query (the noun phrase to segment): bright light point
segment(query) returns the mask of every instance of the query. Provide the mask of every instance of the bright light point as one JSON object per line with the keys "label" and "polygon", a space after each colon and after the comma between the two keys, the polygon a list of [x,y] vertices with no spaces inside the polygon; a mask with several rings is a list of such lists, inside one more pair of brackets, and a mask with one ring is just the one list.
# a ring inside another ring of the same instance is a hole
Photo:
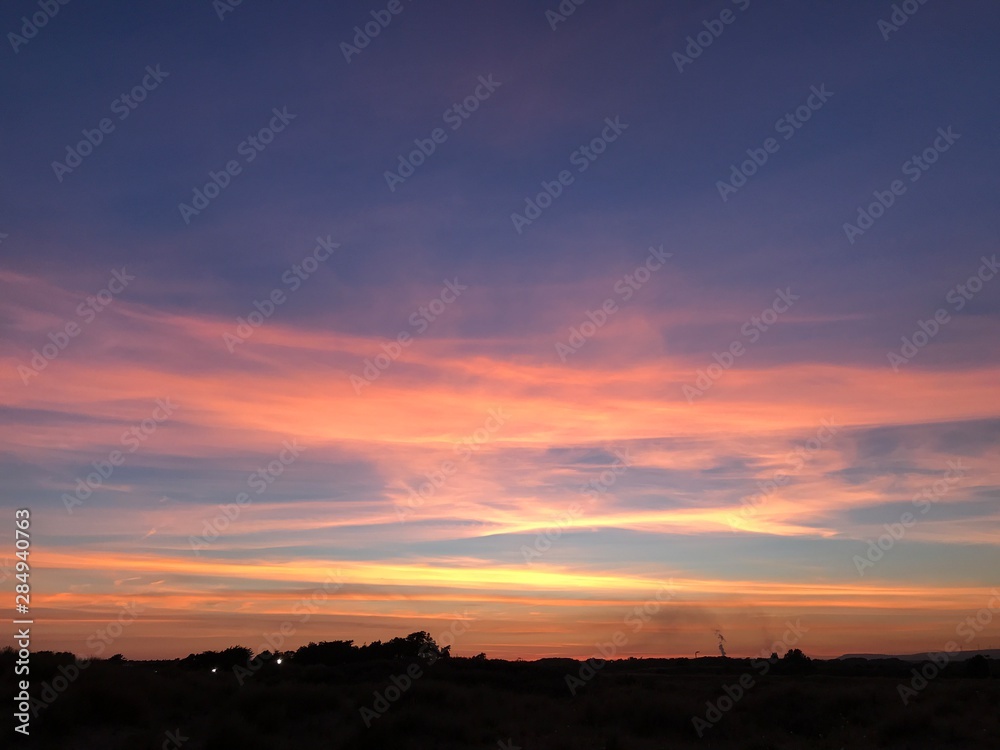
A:
{"label": "bright light point", "polygon": [[280,658],[279,657],[276,661],[276,663],[280,665],[282,663],[282,659]]}
{"label": "bright light point", "polygon": [[212,673],[216,673],[217,669],[218,668],[212,668]]}

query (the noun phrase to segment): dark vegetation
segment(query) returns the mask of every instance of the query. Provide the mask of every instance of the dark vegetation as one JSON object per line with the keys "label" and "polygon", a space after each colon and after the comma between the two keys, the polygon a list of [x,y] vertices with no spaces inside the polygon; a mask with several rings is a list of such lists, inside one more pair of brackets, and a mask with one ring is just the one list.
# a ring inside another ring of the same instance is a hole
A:
{"label": "dark vegetation", "polygon": [[[904,705],[897,686],[911,684],[914,671],[930,665],[893,659],[812,660],[797,650],[766,660],[713,657],[694,659],[620,659],[603,664],[551,658],[532,662],[456,657],[438,647],[426,632],[357,647],[351,641],[315,642],[292,652],[254,654],[242,646],[169,661],[130,661],[120,657],[82,662],[69,653],[40,652],[31,657],[31,683],[35,703],[31,742],[14,744],[39,748],[123,750],[264,750],[334,748],[349,750],[498,749],[547,750],[659,750],[670,748],[796,749],[994,747],[1000,734],[1000,660],[978,657],[948,664]],[[699,739],[692,722],[749,673],[754,683]],[[13,652],[0,652],[5,695],[14,695]],[[566,675],[579,679],[588,676],[572,696]]]}

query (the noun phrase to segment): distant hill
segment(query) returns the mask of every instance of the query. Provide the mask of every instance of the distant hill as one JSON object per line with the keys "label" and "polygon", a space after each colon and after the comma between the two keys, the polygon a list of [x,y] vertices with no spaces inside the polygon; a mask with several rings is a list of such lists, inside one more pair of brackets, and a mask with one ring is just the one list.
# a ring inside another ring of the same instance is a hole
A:
{"label": "distant hill", "polygon": [[[930,657],[930,652],[924,652],[915,654],[903,655],[879,654],[846,654],[837,658],[841,660],[850,659],[864,659],[869,660],[892,659],[896,659],[904,661],[927,661]],[[982,655],[988,658],[995,659],[1000,659],[1000,649],[985,649],[983,650],[970,650],[958,652],[952,655],[952,660],[957,661],[964,661],[978,655]]]}

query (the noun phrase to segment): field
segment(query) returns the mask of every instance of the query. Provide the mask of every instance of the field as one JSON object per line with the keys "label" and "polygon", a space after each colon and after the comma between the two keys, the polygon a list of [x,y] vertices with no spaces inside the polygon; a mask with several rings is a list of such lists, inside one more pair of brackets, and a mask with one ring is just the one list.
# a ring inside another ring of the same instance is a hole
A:
{"label": "field", "polygon": [[[817,749],[989,747],[1000,735],[1000,671],[995,660],[951,664],[902,703],[898,685],[910,685],[916,664],[895,661],[760,661],[714,658],[694,660],[618,660],[595,668],[569,660],[509,662],[479,658],[402,659],[349,662],[338,666],[296,663],[291,653],[279,665],[275,656],[237,675],[231,665],[211,667],[210,659],[163,662],[130,662],[118,659],[91,662],[81,670],[70,655],[37,654],[33,666],[33,695],[36,700],[31,746],[69,750],[165,748],[255,750],[288,748],[399,749],[647,750],[673,748]],[[13,692],[12,669],[4,668],[6,687]],[[571,694],[567,674],[579,681]]]}

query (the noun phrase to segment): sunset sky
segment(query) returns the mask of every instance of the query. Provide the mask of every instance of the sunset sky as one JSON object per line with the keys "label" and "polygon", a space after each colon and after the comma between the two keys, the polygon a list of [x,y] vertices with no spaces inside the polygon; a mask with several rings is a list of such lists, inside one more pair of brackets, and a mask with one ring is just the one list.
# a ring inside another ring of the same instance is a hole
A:
{"label": "sunset sky", "polygon": [[[257,649],[287,621],[295,624],[283,647],[339,638],[363,643],[425,629],[460,655],[589,657],[619,629],[628,634],[623,657],[714,653],[720,631],[732,656],[766,652],[797,621],[807,655],[940,650],[1000,587],[1000,267],[997,262],[1000,114],[996,2],[926,3],[893,28],[891,2],[584,2],[566,17],[550,2],[199,2],[67,3],[33,36],[11,41],[39,5],[20,0],[5,5],[0,203],[0,391],[4,586],[12,590],[14,508],[31,508],[34,647],[135,658],[172,657],[239,644]],[[1000,647],[999,617],[963,648]],[[636,628],[625,619],[648,602],[653,613]],[[112,644],[93,637],[114,622],[124,623]]]}

